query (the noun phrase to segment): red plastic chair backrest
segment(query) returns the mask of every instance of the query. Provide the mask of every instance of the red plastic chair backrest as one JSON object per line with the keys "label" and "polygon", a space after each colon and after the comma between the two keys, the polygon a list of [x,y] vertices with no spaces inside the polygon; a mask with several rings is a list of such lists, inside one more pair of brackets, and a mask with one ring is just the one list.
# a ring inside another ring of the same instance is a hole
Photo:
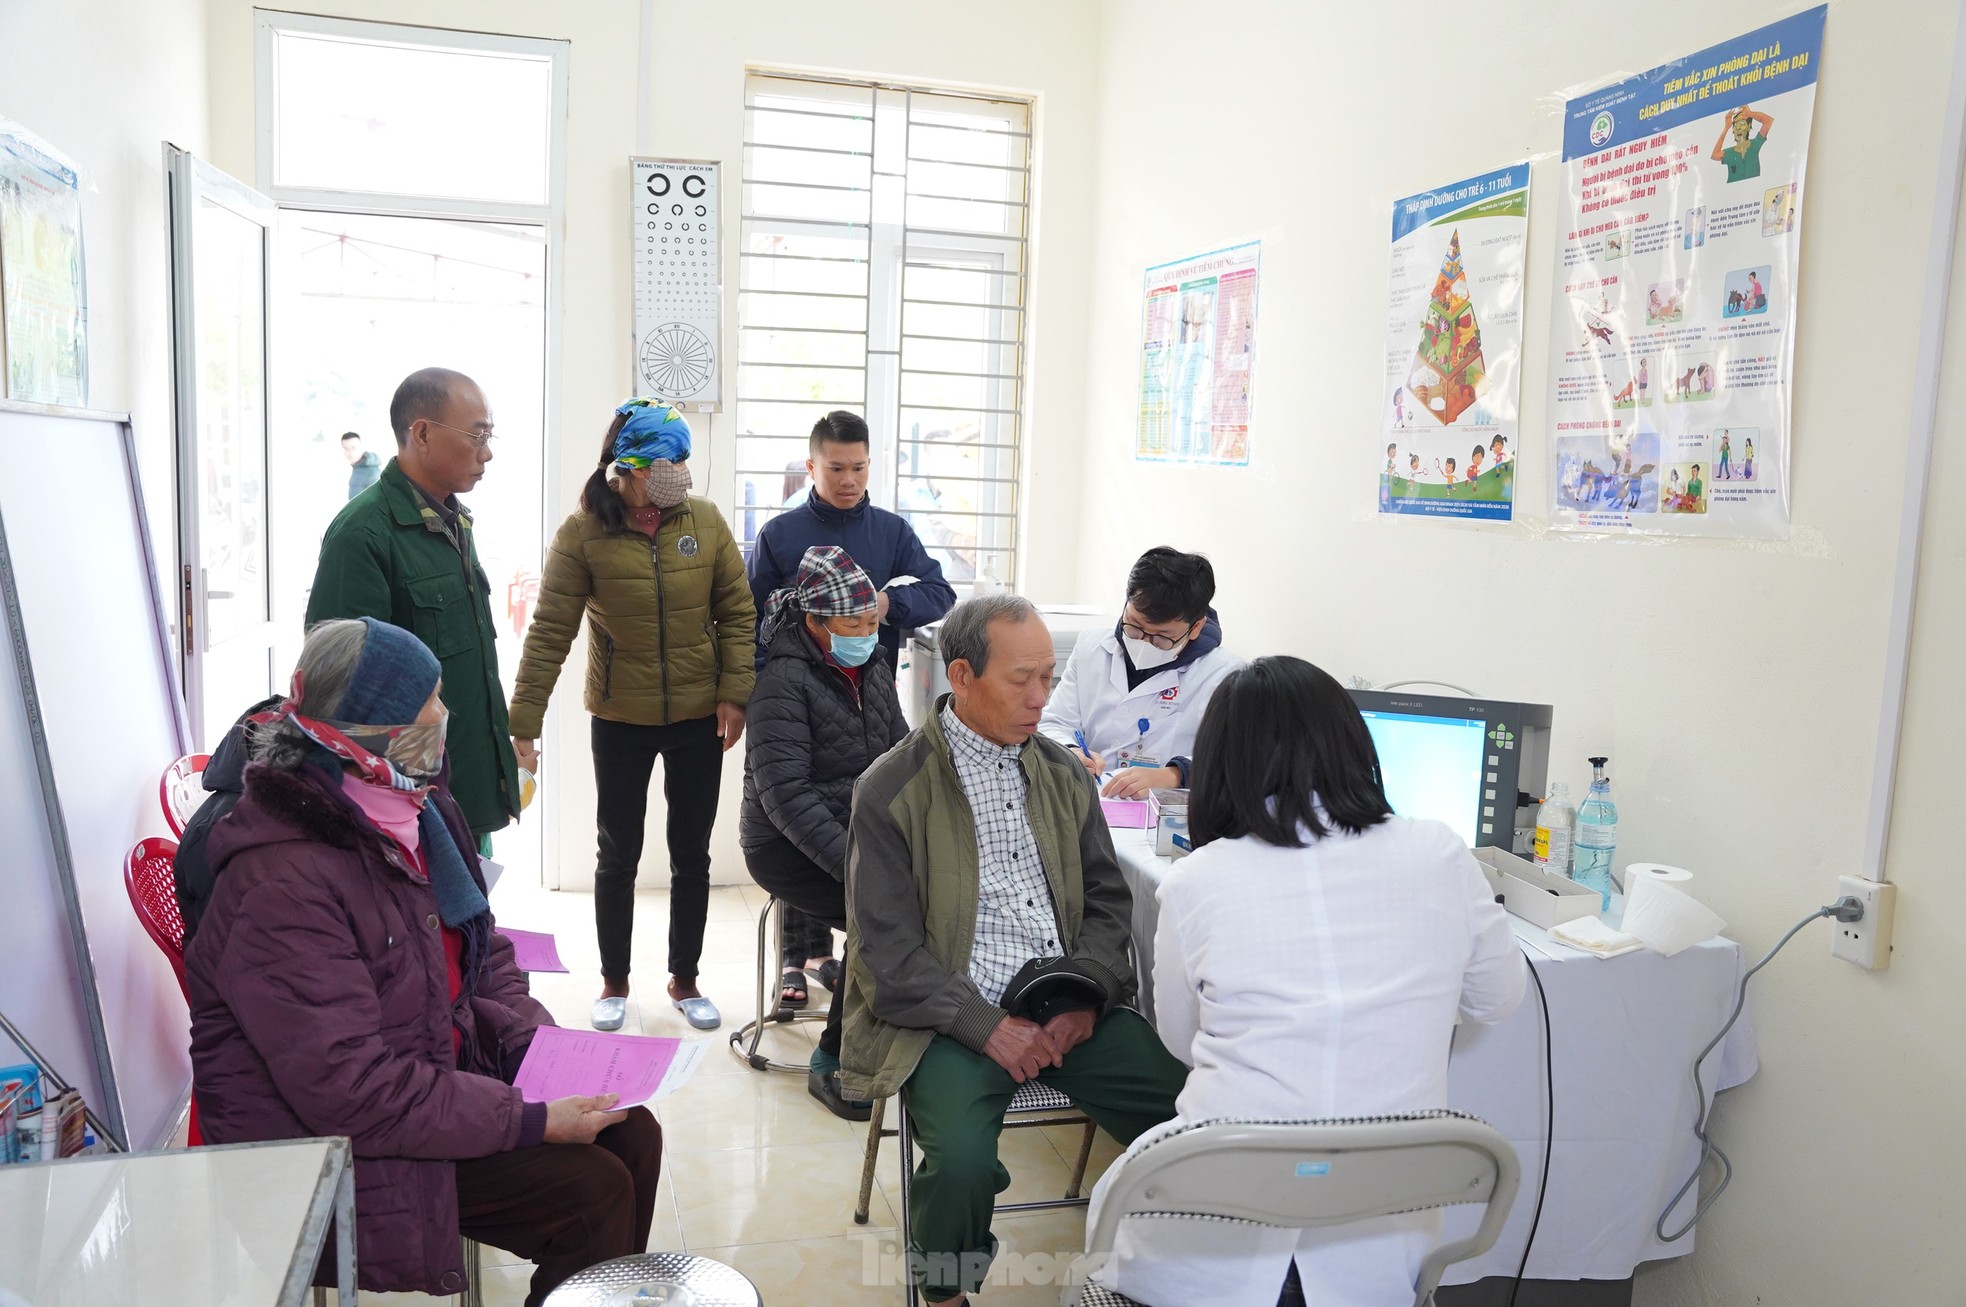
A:
{"label": "red plastic chair backrest", "polygon": [[173,865],[178,846],[173,840],[152,836],[143,840],[132,849],[126,859],[124,874],[126,888],[135,912],[146,931],[168,959],[188,1002],[188,994],[183,959],[183,924],[176,898]]}
{"label": "red plastic chair backrest", "polygon": [[160,782],[159,795],[164,815],[174,837],[181,837],[190,818],[203,801],[204,793],[201,783],[202,772],[209,763],[209,754],[195,754],[181,757],[166,770]]}

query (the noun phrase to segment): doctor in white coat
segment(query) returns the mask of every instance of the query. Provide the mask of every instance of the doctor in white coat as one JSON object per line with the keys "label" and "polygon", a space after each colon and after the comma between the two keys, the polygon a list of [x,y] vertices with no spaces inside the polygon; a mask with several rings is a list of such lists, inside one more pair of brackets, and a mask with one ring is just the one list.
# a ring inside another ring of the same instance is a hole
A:
{"label": "doctor in white coat", "polygon": [[1185,787],[1196,734],[1210,695],[1223,678],[1243,663],[1222,647],[1222,630],[1211,606],[1215,591],[1213,568],[1205,557],[1158,546],[1142,555],[1130,572],[1121,617],[1111,632],[1088,631],[1080,637],[1039,724],[1039,732],[1080,754],[1095,777],[1114,772],[1102,791],[1107,797],[1143,799],[1151,788]]}
{"label": "doctor in white coat", "polygon": [[[1160,888],[1155,960],[1156,1024],[1169,1051],[1193,1068],[1171,1122],[1140,1137],[1130,1153],[1176,1126],[1219,1117],[1297,1120],[1389,1114],[1448,1107],[1448,1057],[1456,1018],[1492,1023],[1512,1013],[1523,998],[1527,966],[1471,852],[1443,822],[1392,816],[1379,781],[1376,751],[1356,707],[1334,678],[1300,659],[1266,656],[1221,684],[1197,744],[1188,817],[1196,851],[1172,869]],[[1102,1283],[1152,1307],[1266,1307],[1281,1301],[1354,1307],[1410,1307],[1421,1261],[1441,1237],[1438,1211],[1302,1232],[1159,1218],[1125,1219]],[[1091,1225],[1107,1192],[1104,1181],[1092,1198]]]}

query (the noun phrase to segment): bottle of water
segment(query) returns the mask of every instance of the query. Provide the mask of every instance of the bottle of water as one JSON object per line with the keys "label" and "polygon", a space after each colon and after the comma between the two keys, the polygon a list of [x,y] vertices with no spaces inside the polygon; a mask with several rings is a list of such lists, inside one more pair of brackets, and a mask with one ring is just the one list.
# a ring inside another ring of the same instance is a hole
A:
{"label": "bottle of water", "polygon": [[1572,841],[1577,809],[1569,802],[1569,788],[1566,782],[1555,782],[1537,812],[1534,842],[1534,862],[1541,869],[1556,875],[1568,875],[1570,870]]}
{"label": "bottle of water", "polygon": [[1589,758],[1594,770],[1588,796],[1577,812],[1575,842],[1575,868],[1571,877],[1579,884],[1600,893],[1602,910],[1609,910],[1613,890],[1612,867],[1617,840],[1618,813],[1604,769],[1608,759],[1604,757]]}

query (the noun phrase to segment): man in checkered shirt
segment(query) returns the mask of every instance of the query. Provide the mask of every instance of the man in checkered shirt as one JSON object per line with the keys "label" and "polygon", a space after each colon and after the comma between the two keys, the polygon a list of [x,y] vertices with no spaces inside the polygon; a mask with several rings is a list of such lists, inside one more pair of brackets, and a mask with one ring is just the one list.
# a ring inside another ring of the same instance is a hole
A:
{"label": "man in checkered shirt", "polygon": [[[1188,1069],[1165,1049],[1148,1023],[1124,1005],[1135,988],[1129,953],[1131,902],[1090,775],[1074,753],[1036,733],[1055,669],[1052,637],[1028,600],[1000,595],[960,604],[945,622],[939,639],[953,689],[931,719],[864,773],[856,790],[846,859],[850,962],[843,989],[842,1088],[854,1099],[903,1094],[924,1160],[912,1186],[910,1270],[930,1304],[961,1303],[985,1278],[996,1244],[990,1232],[995,1196],[1010,1182],[996,1155],[1004,1112],[1019,1085],[1035,1078],[1068,1095],[1122,1145],[1172,1116]],[[1101,991],[1098,1001],[1038,1024],[1005,1012],[1005,988],[1032,958],[1066,958]]]}

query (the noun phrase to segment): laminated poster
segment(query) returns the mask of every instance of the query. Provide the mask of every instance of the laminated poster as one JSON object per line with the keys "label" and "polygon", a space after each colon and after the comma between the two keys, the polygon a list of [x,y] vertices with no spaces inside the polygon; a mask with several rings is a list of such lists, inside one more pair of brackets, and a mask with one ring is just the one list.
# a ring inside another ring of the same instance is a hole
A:
{"label": "laminated poster", "polygon": [[17,125],[0,120],[0,318],[4,323],[5,395],[13,400],[79,407],[87,404],[88,361],[86,288],[79,179],[76,170],[51,147]]}
{"label": "laminated poster", "polygon": [[1819,7],[1568,102],[1563,146],[1564,214],[1557,247],[1551,332],[1552,528],[1563,530],[1690,536],[1785,538],[1788,533],[1788,476],[1796,290],[1807,155],[1826,7]]}
{"label": "laminated poster", "polygon": [[1379,513],[1499,521],[1511,520],[1516,466],[1529,164],[1525,162],[1395,201],[1392,217],[1392,250],[1386,360],[1382,381],[1384,450],[1379,454],[1378,507]]}
{"label": "laminated poster", "polygon": [[1249,463],[1249,425],[1252,406],[1260,242],[1250,242],[1147,269],[1144,285],[1142,368],[1135,451],[1137,461],[1244,467]]}

